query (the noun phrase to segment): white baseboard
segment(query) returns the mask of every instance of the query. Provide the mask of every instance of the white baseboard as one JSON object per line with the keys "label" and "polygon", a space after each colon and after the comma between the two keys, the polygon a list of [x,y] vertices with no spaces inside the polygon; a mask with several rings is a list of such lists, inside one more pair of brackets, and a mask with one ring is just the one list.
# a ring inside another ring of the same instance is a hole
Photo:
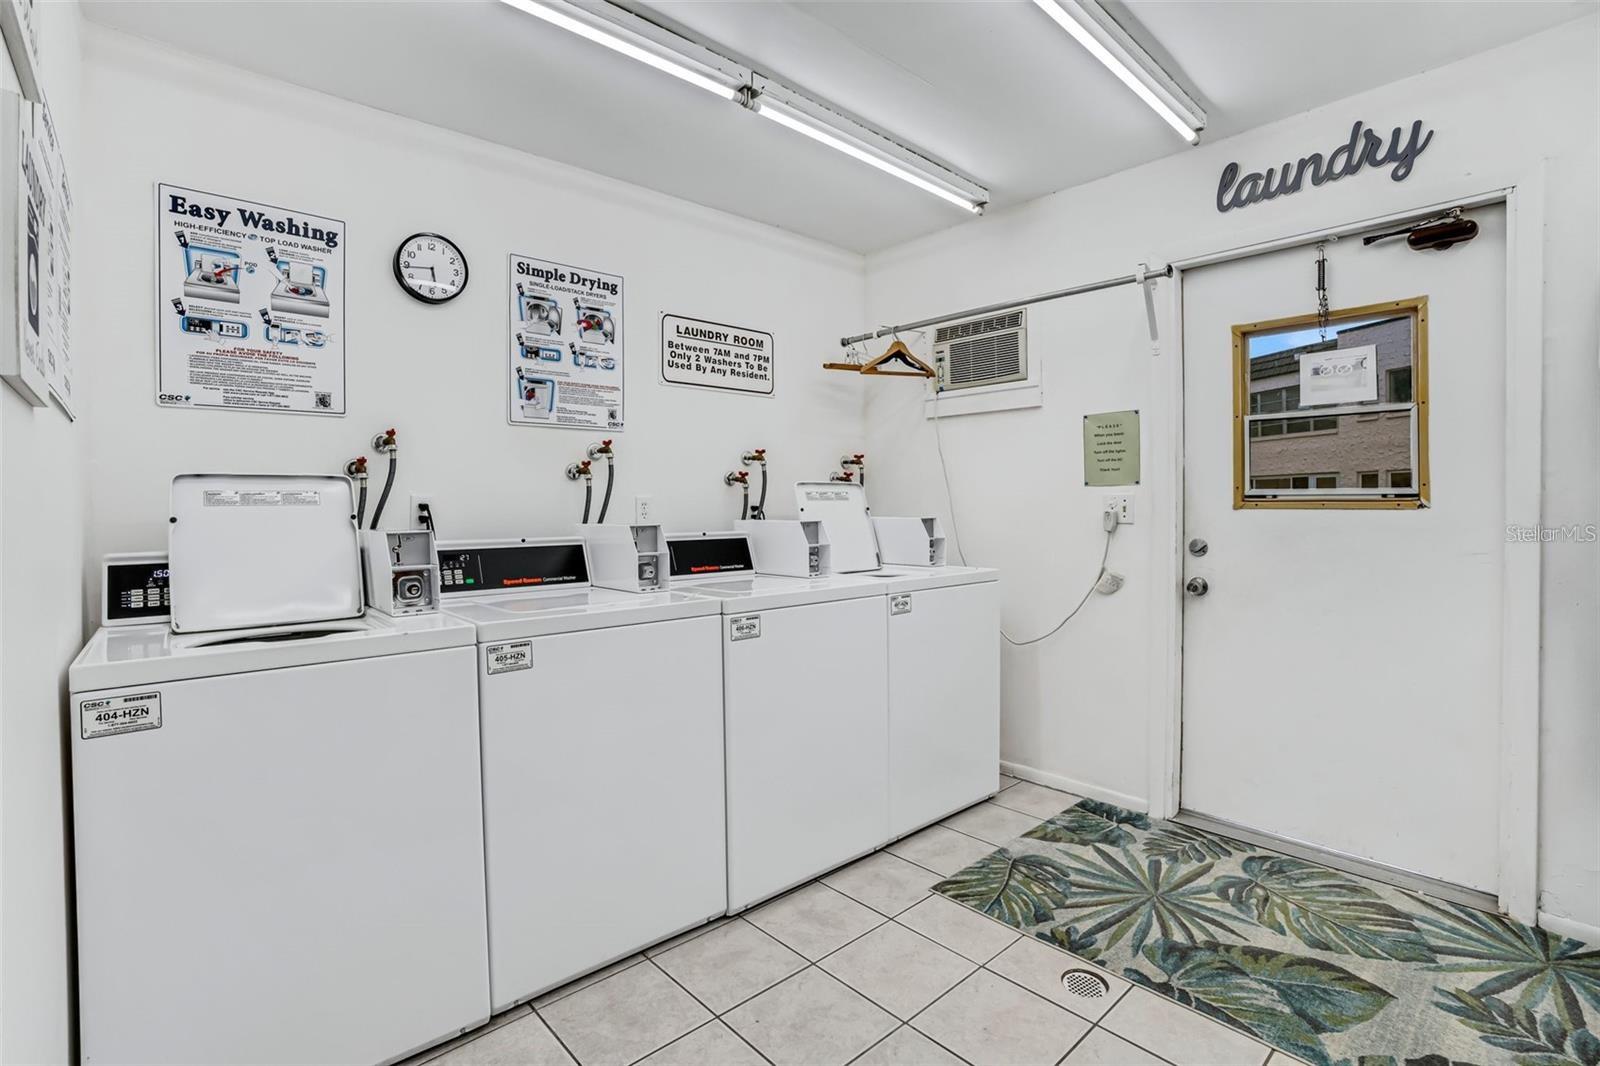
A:
{"label": "white baseboard", "polygon": [[1578,940],[1593,948],[1600,945],[1600,926],[1592,925],[1566,917],[1553,915],[1541,910],[1538,914],[1538,925],[1549,933]]}
{"label": "white baseboard", "polygon": [[1002,771],[1019,779],[1085,797],[1103,801],[1132,811],[1149,812],[1149,803],[1145,798],[1123,793],[1083,781],[1050,773],[1017,763],[1003,760],[1000,764]]}

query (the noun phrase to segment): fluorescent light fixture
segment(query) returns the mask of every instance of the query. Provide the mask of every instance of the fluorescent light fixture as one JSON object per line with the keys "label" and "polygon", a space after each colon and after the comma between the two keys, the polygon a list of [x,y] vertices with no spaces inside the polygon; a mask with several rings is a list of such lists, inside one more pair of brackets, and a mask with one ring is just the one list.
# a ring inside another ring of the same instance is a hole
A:
{"label": "fluorescent light fixture", "polygon": [[739,99],[740,85],[731,85],[688,64],[628,39],[620,29],[614,30],[596,20],[587,21],[539,0],[501,0],[506,4],[704,90],[731,101]]}
{"label": "fluorescent light fixture", "polygon": [[839,135],[801,112],[758,98],[753,109],[761,116],[862,162],[975,214],[983,214],[984,203],[940,185],[885,155],[878,154]]}
{"label": "fluorescent light fixture", "polygon": [[1036,5],[1087,50],[1165,121],[1191,144],[1198,143],[1199,133],[1205,126],[1205,115],[1177,84],[1094,0],[1032,0]]}
{"label": "fluorescent light fixture", "polygon": [[561,0],[500,0],[507,5],[760,114],[766,118],[973,213],[981,215],[988,198],[985,188],[922,157],[884,134],[837,113],[821,103],[764,77],[757,89],[755,72],[745,79],[740,66],[706,46],[649,23],[620,9],[609,13]]}

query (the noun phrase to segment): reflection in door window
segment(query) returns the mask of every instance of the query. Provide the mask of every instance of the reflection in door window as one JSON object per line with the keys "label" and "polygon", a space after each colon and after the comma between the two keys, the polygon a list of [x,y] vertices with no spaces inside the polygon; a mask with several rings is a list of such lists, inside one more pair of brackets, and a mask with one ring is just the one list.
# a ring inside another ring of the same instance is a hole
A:
{"label": "reflection in door window", "polygon": [[1234,327],[1238,410],[1236,420],[1236,506],[1261,504],[1292,505],[1295,497],[1321,497],[1313,506],[1418,505],[1426,500],[1426,476],[1419,464],[1426,451],[1426,298],[1333,312],[1324,330],[1313,315]]}

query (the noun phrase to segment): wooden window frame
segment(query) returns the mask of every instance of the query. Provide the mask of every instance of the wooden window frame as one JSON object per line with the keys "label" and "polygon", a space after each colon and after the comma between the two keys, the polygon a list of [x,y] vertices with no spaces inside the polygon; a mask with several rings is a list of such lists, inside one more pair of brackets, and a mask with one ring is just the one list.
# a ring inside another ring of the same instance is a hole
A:
{"label": "wooden window frame", "polygon": [[[1246,419],[1249,409],[1249,361],[1246,348],[1249,335],[1265,332],[1318,326],[1319,319],[1316,313],[1234,325],[1232,329],[1233,347],[1233,373],[1234,509],[1320,509],[1417,510],[1430,506],[1431,488],[1429,471],[1428,396],[1428,296],[1420,296],[1406,299],[1334,310],[1327,315],[1330,323],[1402,313],[1412,317],[1412,392],[1415,409],[1415,495],[1406,497],[1314,496],[1263,499],[1246,496],[1245,476]],[[1313,417],[1316,409],[1312,408],[1305,417]]]}

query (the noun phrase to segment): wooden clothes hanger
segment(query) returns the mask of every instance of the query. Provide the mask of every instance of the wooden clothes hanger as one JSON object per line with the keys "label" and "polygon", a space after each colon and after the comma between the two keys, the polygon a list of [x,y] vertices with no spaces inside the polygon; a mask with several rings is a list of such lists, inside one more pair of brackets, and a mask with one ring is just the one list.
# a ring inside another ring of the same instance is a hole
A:
{"label": "wooden clothes hanger", "polygon": [[[932,378],[937,375],[933,368],[914,354],[904,342],[897,337],[883,354],[863,364],[852,362],[828,362],[823,364],[825,369],[854,371],[864,375]],[[908,369],[884,369],[890,363],[906,367]]]}
{"label": "wooden clothes hanger", "polygon": [[[860,371],[864,375],[899,376],[931,378],[936,377],[934,368],[913,354],[904,342],[896,338],[883,354],[863,365]],[[910,369],[881,369],[887,364],[893,362],[903,365]]]}

